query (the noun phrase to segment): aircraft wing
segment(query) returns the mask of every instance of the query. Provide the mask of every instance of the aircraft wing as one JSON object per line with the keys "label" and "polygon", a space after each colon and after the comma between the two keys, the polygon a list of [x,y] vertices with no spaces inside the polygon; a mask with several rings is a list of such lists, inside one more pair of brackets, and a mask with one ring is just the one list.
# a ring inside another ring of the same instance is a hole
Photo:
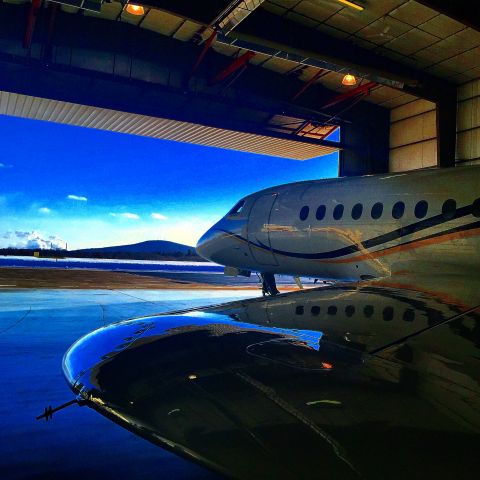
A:
{"label": "aircraft wing", "polygon": [[91,333],[73,345],[64,358],[64,371],[73,390],[86,400],[87,404],[115,422],[157,444],[227,476],[247,479],[287,478],[291,479],[332,478],[470,478],[478,472],[480,429],[480,293],[478,280],[450,277],[435,280],[405,277],[358,284],[345,284],[226,304],[214,307],[148,317],[117,323]]}

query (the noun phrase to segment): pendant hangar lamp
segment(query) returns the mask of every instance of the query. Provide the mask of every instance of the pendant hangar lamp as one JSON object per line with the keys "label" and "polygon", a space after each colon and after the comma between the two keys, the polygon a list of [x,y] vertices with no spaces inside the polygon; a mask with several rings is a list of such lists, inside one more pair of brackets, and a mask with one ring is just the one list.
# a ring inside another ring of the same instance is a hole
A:
{"label": "pendant hangar lamp", "polygon": [[143,6],[130,3],[127,3],[125,7],[125,11],[130,14],[138,16],[146,14]]}
{"label": "pendant hangar lamp", "polygon": [[342,85],[349,86],[353,86],[357,84],[355,76],[348,73],[343,77],[342,81]]}

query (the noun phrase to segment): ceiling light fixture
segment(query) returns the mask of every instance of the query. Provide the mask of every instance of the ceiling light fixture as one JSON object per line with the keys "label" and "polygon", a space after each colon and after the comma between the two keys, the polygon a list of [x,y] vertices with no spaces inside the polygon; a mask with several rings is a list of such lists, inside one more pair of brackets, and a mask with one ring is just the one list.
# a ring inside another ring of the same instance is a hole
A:
{"label": "ceiling light fixture", "polygon": [[355,76],[352,75],[348,73],[343,77],[342,81],[342,85],[349,86],[353,86],[357,84]]}
{"label": "ceiling light fixture", "polygon": [[144,15],[145,11],[143,6],[128,3],[125,8],[126,12],[131,13],[129,14],[140,16],[140,15]]}
{"label": "ceiling light fixture", "polygon": [[360,5],[355,3],[348,0],[338,0],[338,2],[339,2],[350,7],[359,11],[363,11],[364,9],[364,7]]}

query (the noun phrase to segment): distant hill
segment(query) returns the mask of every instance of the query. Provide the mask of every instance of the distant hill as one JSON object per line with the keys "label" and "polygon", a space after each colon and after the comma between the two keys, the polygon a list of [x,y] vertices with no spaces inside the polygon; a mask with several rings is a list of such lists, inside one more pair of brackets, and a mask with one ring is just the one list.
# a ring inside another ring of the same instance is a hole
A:
{"label": "distant hill", "polygon": [[193,253],[195,253],[195,248],[190,246],[185,245],[169,241],[159,240],[151,240],[133,244],[104,247],[73,250],[68,253],[110,253],[114,252],[133,253],[146,253],[167,254],[180,253],[186,255]]}
{"label": "distant hill", "polygon": [[134,244],[113,246],[107,247],[74,250],[68,252],[68,256],[90,258],[136,259],[139,260],[187,260],[202,261],[203,259],[197,255],[194,247],[169,241],[159,240],[152,240]]}
{"label": "distant hill", "polygon": [[80,249],[68,251],[64,250],[15,249],[11,248],[4,249],[0,249],[0,255],[22,255],[33,256],[35,251],[40,251],[40,257],[61,257],[90,258],[131,260],[168,260],[191,261],[204,261],[204,259],[196,254],[195,248],[190,246],[173,242],[160,240],[153,240],[134,244],[95,248]]}

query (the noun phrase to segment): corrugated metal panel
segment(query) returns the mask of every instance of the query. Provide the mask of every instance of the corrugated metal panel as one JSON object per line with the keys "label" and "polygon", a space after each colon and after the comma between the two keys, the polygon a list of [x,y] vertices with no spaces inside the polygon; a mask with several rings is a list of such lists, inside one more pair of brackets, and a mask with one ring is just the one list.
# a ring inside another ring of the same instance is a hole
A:
{"label": "corrugated metal panel", "polygon": [[431,111],[419,115],[413,116],[391,124],[390,133],[390,148],[394,148],[423,141],[432,139],[436,137],[436,111]]}
{"label": "corrugated metal panel", "polygon": [[437,151],[437,144],[436,139],[430,140],[393,149],[390,151],[389,168],[391,172],[396,172],[419,169],[434,166],[436,165]]}
{"label": "corrugated metal panel", "polygon": [[456,162],[463,164],[476,164],[480,163],[480,80],[476,80],[464,85],[458,89],[458,103],[457,126],[457,141]]}
{"label": "corrugated metal panel", "polygon": [[101,12],[95,12],[88,10],[84,11],[83,15],[103,18],[111,20],[115,20],[124,6],[119,2],[112,2],[110,3],[103,3],[101,7]]}
{"label": "corrugated metal panel", "polygon": [[475,129],[457,133],[457,161],[462,162],[462,163],[467,160],[475,160],[480,159],[480,128]]}
{"label": "corrugated metal panel", "polygon": [[199,29],[199,25],[189,20],[185,20],[185,21],[178,29],[173,36],[176,40],[186,41],[190,40]]}
{"label": "corrugated metal panel", "polygon": [[0,114],[53,122],[78,126],[183,142],[288,158],[299,160],[304,160],[336,152],[337,148],[321,146],[303,141],[276,138],[267,136],[222,129],[196,124],[105,109],[0,91]]}
{"label": "corrugated metal panel", "polygon": [[398,107],[399,108],[392,109],[390,116],[391,122],[395,122],[409,117],[430,111],[435,110],[436,107],[434,103],[429,101],[420,99]]}
{"label": "corrugated metal panel", "polygon": [[480,95],[480,80],[476,80],[470,82],[463,85],[458,88],[458,100],[460,101],[469,99]]}
{"label": "corrugated metal panel", "polygon": [[480,127],[480,96],[471,98],[467,101],[462,102],[458,105],[457,128],[458,131],[463,131],[477,127]]}
{"label": "corrugated metal panel", "polygon": [[391,110],[390,117],[391,122],[390,129],[390,146],[389,167],[392,172],[404,171],[435,166],[437,161],[436,118],[436,113],[435,104],[424,100],[417,100],[397,107]]}
{"label": "corrugated metal panel", "polygon": [[179,17],[166,12],[158,11],[160,10],[151,9],[146,16],[142,23],[142,27],[168,36],[172,35],[181,25],[183,23],[183,19]]}

